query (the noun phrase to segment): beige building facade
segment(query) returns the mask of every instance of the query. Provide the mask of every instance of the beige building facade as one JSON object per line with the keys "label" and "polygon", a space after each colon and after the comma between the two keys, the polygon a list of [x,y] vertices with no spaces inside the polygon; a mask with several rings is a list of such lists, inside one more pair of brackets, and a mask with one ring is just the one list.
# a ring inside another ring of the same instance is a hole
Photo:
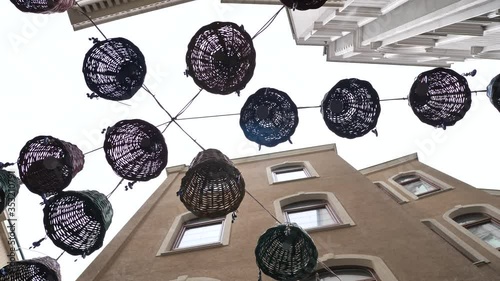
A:
{"label": "beige building facade", "polygon": [[[288,221],[296,222],[309,233],[319,251],[319,259],[343,280],[386,281],[500,281],[500,197],[475,188],[418,161],[417,155],[413,154],[361,170],[355,169],[339,156],[335,145],[320,146],[232,160],[244,177],[247,191],[281,222]],[[277,223],[248,193],[239,207],[236,220],[232,222],[231,215],[211,220],[198,219],[186,210],[176,194],[188,166],[176,166],[167,169],[168,177],[164,182],[83,273],[78,280],[123,281],[141,280],[156,281],[239,281],[258,280],[258,270],[254,252],[259,236]],[[318,276],[324,280],[338,280],[318,265]],[[274,280],[263,274],[262,281]],[[315,280],[314,276],[304,281]]]}

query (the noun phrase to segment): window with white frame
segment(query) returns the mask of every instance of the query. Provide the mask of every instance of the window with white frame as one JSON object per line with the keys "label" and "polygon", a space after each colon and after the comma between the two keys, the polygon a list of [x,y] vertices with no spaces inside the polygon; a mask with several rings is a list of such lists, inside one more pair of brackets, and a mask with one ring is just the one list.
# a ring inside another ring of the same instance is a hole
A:
{"label": "window with white frame", "polygon": [[329,226],[343,224],[339,217],[328,203],[326,200],[309,200],[307,201],[303,201],[290,204],[283,207],[283,211],[285,215],[287,222],[291,222],[296,223],[305,230],[319,228]]}
{"label": "window with white frame", "polygon": [[379,280],[373,270],[369,268],[356,266],[345,266],[341,267],[337,267],[329,268],[334,274],[326,270],[322,270],[318,272],[317,276],[303,280],[304,281],[336,281],[340,280],[345,281],[377,281]]}
{"label": "window with white frame", "polygon": [[301,161],[299,162],[287,162],[270,167],[267,168],[268,176],[270,184],[290,181],[309,178],[315,177],[319,176],[308,161]]}
{"label": "window with white frame", "polygon": [[495,218],[487,214],[483,213],[468,213],[453,218],[453,220],[486,243],[490,245],[500,251],[500,222]]}
{"label": "window with white frame", "polygon": [[403,175],[395,178],[394,180],[408,191],[412,193],[416,196],[421,196],[429,194],[441,190],[441,188],[437,185],[423,177],[417,174],[412,173],[412,174]]}
{"label": "window with white frame", "polygon": [[185,222],[182,227],[178,234],[175,242],[173,246],[173,250],[180,249],[216,244],[221,244],[221,241],[223,232],[225,217],[221,218],[215,219],[202,219],[198,218]]}

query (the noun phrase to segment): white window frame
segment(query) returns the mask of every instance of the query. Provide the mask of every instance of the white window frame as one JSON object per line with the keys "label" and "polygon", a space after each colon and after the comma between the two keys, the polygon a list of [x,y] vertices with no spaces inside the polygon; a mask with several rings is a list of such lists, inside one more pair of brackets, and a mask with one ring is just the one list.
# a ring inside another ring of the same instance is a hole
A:
{"label": "white window frame", "polygon": [[[389,183],[396,187],[404,194],[408,197],[414,200],[417,200],[445,192],[454,189],[454,187],[426,173],[420,170],[410,170],[412,171],[407,171],[399,173],[395,175],[388,179]],[[408,190],[402,185],[398,183],[396,179],[403,176],[409,176],[414,175],[438,187],[438,190],[423,194],[418,196]]]}
{"label": "white window frame", "polygon": [[[289,216],[290,213],[298,213],[302,211],[306,211],[322,209],[326,209],[326,210],[333,220],[337,222],[333,224],[315,227],[305,228],[303,227],[304,230],[309,231],[317,229],[329,228],[341,225],[343,224],[341,218],[337,215],[335,211],[330,205],[328,201],[324,200],[305,200],[307,201],[302,201],[291,203],[287,205],[283,206],[283,211],[286,222],[291,222]],[[294,208],[288,207],[291,204],[301,203],[305,203],[308,202],[308,204],[303,206],[293,207]],[[318,201],[313,203],[312,201]]]}
{"label": "white window frame", "polygon": [[334,267],[349,266],[356,266],[368,268],[372,270],[377,276],[379,281],[398,281],[398,280],[381,258],[376,256],[356,254],[347,254],[335,255],[332,253],[328,253],[317,259],[320,261],[316,267],[316,271],[323,269],[323,264],[330,268]]}
{"label": "white window frame", "polygon": [[[309,161],[288,161],[279,164],[267,167],[266,168],[267,175],[269,184],[271,185],[303,180],[320,177],[319,175],[312,166]],[[294,171],[298,169],[302,168],[307,177],[304,178],[295,179],[280,181],[278,181],[275,175],[276,171]]]}

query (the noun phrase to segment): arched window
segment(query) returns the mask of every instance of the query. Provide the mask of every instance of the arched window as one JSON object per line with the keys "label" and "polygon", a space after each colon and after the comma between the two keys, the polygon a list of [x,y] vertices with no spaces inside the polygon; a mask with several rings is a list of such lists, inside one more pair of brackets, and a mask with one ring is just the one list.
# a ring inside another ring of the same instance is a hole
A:
{"label": "arched window", "polygon": [[314,178],[319,177],[318,173],[314,169],[311,164],[307,161],[294,161],[290,162],[286,162],[268,167],[266,168],[268,176],[268,180],[270,184],[273,184],[298,180],[310,178]]}
{"label": "arched window", "polygon": [[495,218],[487,214],[483,213],[468,213],[453,218],[453,220],[486,243],[490,245],[500,251],[500,222]]}
{"label": "arched window", "polygon": [[283,211],[287,222],[292,222],[296,223],[305,230],[310,229],[325,227],[327,226],[340,225],[342,222],[339,217],[332,208],[326,200],[309,200],[307,201],[302,201],[290,204],[283,207]]}
{"label": "arched window", "polygon": [[440,193],[447,190],[452,190],[453,187],[442,181],[422,171],[418,170],[419,171],[409,171],[401,173],[390,178],[389,182],[399,189],[410,198],[416,200],[420,198]]}
{"label": "arched window", "polygon": [[378,280],[374,272],[370,269],[365,267],[352,266],[350,267],[336,267],[330,268],[336,276],[340,277],[338,278],[336,277],[330,272],[325,269],[317,272],[318,274],[316,279],[316,276],[303,280],[304,281],[339,281],[339,279],[343,281],[378,281]]}

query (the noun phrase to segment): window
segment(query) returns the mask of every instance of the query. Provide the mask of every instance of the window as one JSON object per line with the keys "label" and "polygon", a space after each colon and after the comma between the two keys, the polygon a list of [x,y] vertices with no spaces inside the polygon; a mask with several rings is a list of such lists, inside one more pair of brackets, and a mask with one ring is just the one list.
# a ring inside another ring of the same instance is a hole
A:
{"label": "window", "polygon": [[337,268],[330,268],[336,276],[326,270],[318,271],[318,275],[319,279],[315,277],[303,280],[306,281],[338,281],[339,279],[343,281],[378,281],[378,280],[375,274],[371,269],[363,267],[341,267]]}
{"label": "window", "polygon": [[229,214],[224,217],[211,219],[205,218],[198,218],[190,212],[185,213],[177,216],[174,220],[157,253],[157,256],[171,255],[188,251],[195,251],[210,248],[225,246],[229,245],[232,222],[231,224],[232,214]]}
{"label": "window", "polygon": [[467,214],[461,215],[454,218],[454,221],[460,225],[485,242],[500,251],[500,222],[494,218],[486,214],[482,213],[469,213]]}
{"label": "window", "polygon": [[396,178],[396,182],[402,186],[407,190],[417,196],[420,196],[434,192],[439,191],[441,188],[427,180],[415,174],[406,175],[402,176]]}
{"label": "window", "polygon": [[304,229],[309,229],[341,224],[341,221],[330,206],[327,201],[321,200],[312,200],[308,201],[304,201],[290,204],[282,208],[286,218],[286,221],[296,223]]}
{"label": "window", "polygon": [[309,178],[320,177],[313,168],[310,163],[306,161],[301,162],[287,162],[269,167],[267,168],[268,178],[270,184],[290,181]]}

